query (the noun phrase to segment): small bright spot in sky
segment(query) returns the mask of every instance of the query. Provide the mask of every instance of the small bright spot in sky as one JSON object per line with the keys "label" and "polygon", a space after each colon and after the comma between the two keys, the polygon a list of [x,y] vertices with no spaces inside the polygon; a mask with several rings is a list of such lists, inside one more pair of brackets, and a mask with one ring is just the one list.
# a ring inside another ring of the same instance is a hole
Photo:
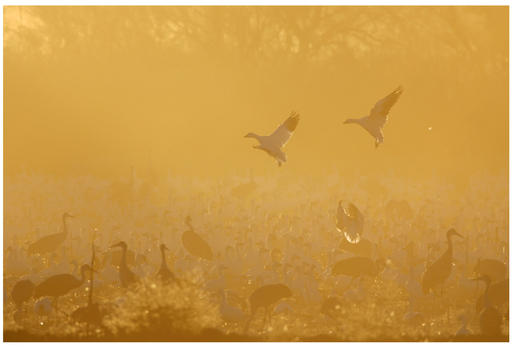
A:
{"label": "small bright spot in sky", "polygon": [[428,130],[431,130],[433,128],[431,127],[430,126]]}

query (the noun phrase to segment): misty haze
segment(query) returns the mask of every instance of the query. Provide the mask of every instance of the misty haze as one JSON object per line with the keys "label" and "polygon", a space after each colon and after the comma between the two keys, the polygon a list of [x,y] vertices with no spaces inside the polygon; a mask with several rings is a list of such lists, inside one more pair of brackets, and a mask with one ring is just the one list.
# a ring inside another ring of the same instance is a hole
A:
{"label": "misty haze", "polygon": [[4,194],[3,203],[4,341],[509,341],[509,7],[437,7],[320,6],[232,7],[219,6],[117,7],[4,6]]}

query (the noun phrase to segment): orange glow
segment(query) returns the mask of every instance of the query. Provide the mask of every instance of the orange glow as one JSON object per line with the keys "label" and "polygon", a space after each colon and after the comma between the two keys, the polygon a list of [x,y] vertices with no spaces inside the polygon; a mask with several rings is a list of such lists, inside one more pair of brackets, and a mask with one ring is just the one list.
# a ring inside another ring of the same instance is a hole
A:
{"label": "orange glow", "polygon": [[[222,176],[230,172],[245,173],[250,169],[259,174],[277,171],[277,164],[264,153],[252,149],[253,143],[242,137],[249,132],[269,135],[294,109],[301,114],[301,122],[285,150],[288,160],[282,170],[298,173],[321,174],[325,171],[335,169],[346,174],[380,174],[391,169],[403,176],[429,177],[433,173],[465,174],[485,168],[495,171],[508,168],[508,7],[397,7],[387,9],[387,16],[397,16],[397,24],[373,19],[370,14],[379,8],[354,7],[310,8],[198,7],[169,8],[63,7],[4,7],[4,65],[4,167],[6,176],[16,174],[23,170],[56,174],[91,174],[116,177],[126,173],[132,164],[141,176],[148,165],[148,148],[152,149],[152,164],[161,176],[171,173]],[[342,125],[346,119],[367,116],[374,104],[401,83],[405,93],[391,111],[384,131],[385,143],[375,151],[372,137],[359,127]],[[361,23],[350,23],[362,31],[354,35],[343,32],[333,35],[333,45],[324,44],[321,40],[330,37],[323,26],[336,25],[328,20],[315,22],[313,15],[327,16],[334,11],[339,12],[334,21],[355,15]],[[218,32],[197,31],[187,34],[172,23],[194,26],[221,25]],[[201,22],[197,16],[202,11],[213,23]],[[241,26],[237,18],[247,18],[250,27]],[[421,22],[431,25],[430,31],[420,27]],[[459,20],[447,21],[451,14]],[[277,38],[267,37],[279,31]]]}

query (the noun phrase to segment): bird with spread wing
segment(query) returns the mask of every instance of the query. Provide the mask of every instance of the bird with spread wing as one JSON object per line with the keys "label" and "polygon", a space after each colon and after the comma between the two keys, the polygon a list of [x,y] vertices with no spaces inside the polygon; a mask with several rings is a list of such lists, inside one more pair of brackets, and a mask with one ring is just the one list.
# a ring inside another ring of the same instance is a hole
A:
{"label": "bird with spread wing", "polygon": [[266,136],[260,136],[251,132],[244,136],[247,138],[254,138],[259,141],[259,145],[254,145],[254,149],[260,149],[266,152],[271,156],[275,158],[279,167],[287,161],[287,156],[281,149],[285,146],[290,139],[299,122],[300,116],[299,114],[293,111],[291,115],[270,135]]}
{"label": "bird with spread wing", "polygon": [[381,130],[387,122],[389,112],[392,106],[396,103],[403,91],[402,85],[401,85],[387,96],[376,103],[372,109],[369,116],[363,117],[359,119],[347,119],[344,124],[356,123],[360,125],[372,135],[375,139],[375,149],[380,145],[378,144],[383,144],[384,136]]}
{"label": "bird with spread wing", "polygon": [[360,241],[363,230],[364,220],[364,216],[353,203],[349,203],[348,207],[344,208],[342,205],[342,201],[340,201],[338,206],[337,213],[337,221],[336,226],[339,231],[343,233],[347,240],[352,243],[357,243]]}

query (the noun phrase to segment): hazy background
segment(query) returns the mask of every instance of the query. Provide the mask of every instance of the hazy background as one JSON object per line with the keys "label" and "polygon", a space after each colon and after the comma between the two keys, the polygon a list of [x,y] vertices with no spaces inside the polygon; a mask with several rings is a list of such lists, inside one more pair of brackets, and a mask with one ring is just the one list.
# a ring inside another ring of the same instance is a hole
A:
{"label": "hazy background", "polygon": [[[422,179],[434,173],[460,179],[481,169],[507,173],[509,121],[509,16],[507,7],[24,7],[5,6],[4,11],[4,174],[9,177],[23,171],[58,175],[91,174],[105,178],[128,177],[131,165],[140,177],[147,175],[150,149],[153,169],[161,176],[172,174],[206,175],[245,174],[252,168],[255,175],[273,173],[279,169],[293,173],[321,174],[335,170],[348,176],[389,174]],[[242,137],[249,132],[268,136],[294,110],[301,114],[301,122],[285,149],[289,161],[280,169],[272,157],[252,147],[257,140]],[[392,110],[384,130],[385,144],[374,150],[374,139],[358,125],[342,125],[346,119],[367,116],[375,103],[402,84],[405,91]]]}

